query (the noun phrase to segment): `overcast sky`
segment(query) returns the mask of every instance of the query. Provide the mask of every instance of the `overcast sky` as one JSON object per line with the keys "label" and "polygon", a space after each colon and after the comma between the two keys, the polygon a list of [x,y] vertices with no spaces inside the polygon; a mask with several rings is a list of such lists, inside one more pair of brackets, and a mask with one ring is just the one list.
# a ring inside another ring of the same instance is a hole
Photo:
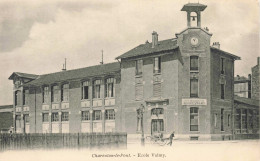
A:
{"label": "overcast sky", "polygon": [[[189,2],[198,2],[197,0],[137,0],[119,1],[115,0],[93,1],[41,1],[0,1],[0,58],[1,62],[0,67],[0,105],[12,104],[12,82],[7,78],[14,72],[21,72],[35,74],[43,74],[61,71],[64,58],[67,58],[67,69],[74,69],[99,64],[101,57],[101,50],[104,49],[104,62],[106,63],[115,61],[115,57],[124,53],[140,44],[144,44],[146,40],[151,41],[151,35],[152,31],[157,31],[161,40],[175,37],[175,33],[178,33],[186,28],[186,12],[180,12],[183,5]],[[235,62],[235,75],[247,75],[251,73],[251,67],[256,65],[257,59],[259,55],[259,6],[257,0],[200,0],[200,3],[204,4],[208,6],[202,14],[202,27],[208,27],[212,35],[211,42],[219,41],[221,45],[221,49],[241,57],[242,60]]]}

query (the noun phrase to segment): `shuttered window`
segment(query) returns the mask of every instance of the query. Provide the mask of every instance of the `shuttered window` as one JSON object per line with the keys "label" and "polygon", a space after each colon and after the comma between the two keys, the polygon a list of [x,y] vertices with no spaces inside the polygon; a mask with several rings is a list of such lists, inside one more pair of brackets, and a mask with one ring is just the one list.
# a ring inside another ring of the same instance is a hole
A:
{"label": "shuttered window", "polygon": [[135,89],[135,96],[136,100],[142,100],[143,98],[143,85],[141,84],[136,84]]}
{"label": "shuttered window", "polygon": [[161,83],[157,83],[153,84],[153,93],[154,97],[161,97]]}

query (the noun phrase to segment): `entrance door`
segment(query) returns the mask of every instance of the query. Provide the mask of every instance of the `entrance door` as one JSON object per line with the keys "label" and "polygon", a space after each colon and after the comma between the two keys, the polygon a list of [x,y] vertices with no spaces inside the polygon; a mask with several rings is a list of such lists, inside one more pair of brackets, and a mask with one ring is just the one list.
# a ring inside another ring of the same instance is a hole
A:
{"label": "entrance door", "polygon": [[164,123],[163,119],[152,119],[151,124],[151,134],[154,135],[155,135],[164,131]]}

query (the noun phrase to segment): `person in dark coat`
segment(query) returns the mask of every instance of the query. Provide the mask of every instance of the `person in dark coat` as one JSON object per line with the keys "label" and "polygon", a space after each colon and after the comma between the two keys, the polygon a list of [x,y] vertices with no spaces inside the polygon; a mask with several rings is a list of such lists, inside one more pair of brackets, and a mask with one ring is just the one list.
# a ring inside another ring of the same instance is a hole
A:
{"label": "person in dark coat", "polygon": [[173,131],[170,136],[169,138],[169,142],[168,145],[172,146],[172,142],[174,135],[174,131]]}

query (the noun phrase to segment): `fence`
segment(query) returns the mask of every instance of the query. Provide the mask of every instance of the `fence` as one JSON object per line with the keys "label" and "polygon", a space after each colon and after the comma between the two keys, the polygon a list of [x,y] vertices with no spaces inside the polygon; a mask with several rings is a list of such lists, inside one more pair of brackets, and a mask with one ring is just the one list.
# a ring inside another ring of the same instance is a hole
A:
{"label": "fence", "polygon": [[0,149],[1,151],[6,150],[29,149],[46,149],[69,148],[114,148],[121,147],[119,148],[125,147],[126,149],[127,139],[127,133],[74,133],[60,134],[45,133],[47,134],[39,133],[33,133],[31,134],[0,134],[0,142],[1,146]]}

